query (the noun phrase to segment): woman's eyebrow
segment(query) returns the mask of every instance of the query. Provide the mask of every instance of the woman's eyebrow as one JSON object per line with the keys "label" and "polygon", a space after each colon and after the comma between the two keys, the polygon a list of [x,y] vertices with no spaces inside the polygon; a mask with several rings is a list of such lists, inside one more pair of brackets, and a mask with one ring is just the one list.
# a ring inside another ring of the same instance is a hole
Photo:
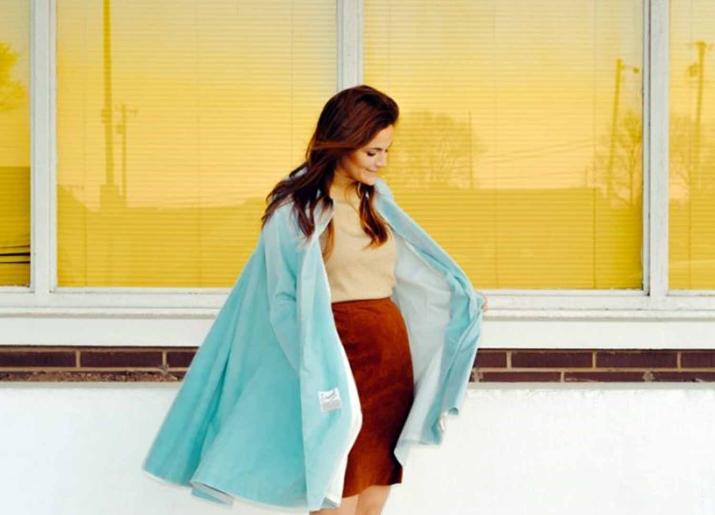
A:
{"label": "woman's eyebrow", "polygon": [[[383,150],[383,148],[381,147],[371,147],[368,149],[375,150]],[[388,147],[388,148],[392,146],[392,145],[391,143]]]}

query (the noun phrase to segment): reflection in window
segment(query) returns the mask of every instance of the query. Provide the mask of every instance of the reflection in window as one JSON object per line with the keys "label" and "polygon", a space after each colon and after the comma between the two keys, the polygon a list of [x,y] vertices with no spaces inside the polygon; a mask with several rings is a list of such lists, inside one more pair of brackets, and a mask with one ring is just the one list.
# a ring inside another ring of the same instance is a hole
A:
{"label": "reflection in window", "polygon": [[58,274],[60,286],[230,287],[254,248],[267,195],[273,185],[301,162],[322,104],[335,92],[336,74],[335,0],[277,1],[273,2],[216,0],[123,2],[106,0],[65,0],[57,3],[58,47]]}
{"label": "reflection in window", "polygon": [[504,2],[500,0],[439,2],[380,0],[365,0],[365,82],[390,93],[401,106],[401,118],[386,175],[399,201],[459,262],[478,288],[559,289],[642,288],[642,198],[642,3],[634,0]]}
{"label": "reflection in window", "polygon": [[669,287],[675,289],[715,289],[715,4],[710,0],[672,0],[670,10],[670,105],[669,188],[670,206],[669,210],[670,256]]}
{"label": "reflection in window", "polygon": [[21,0],[0,0],[0,82],[0,286],[29,286],[30,282],[30,147],[29,86],[29,3]]}

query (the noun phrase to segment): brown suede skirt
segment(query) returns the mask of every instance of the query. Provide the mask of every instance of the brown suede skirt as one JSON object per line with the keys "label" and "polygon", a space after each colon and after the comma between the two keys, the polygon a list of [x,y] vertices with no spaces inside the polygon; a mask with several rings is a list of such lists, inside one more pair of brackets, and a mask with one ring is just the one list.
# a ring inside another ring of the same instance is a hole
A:
{"label": "brown suede skirt", "polygon": [[371,485],[389,485],[402,482],[402,467],[394,454],[395,447],[413,402],[413,372],[406,325],[397,305],[389,297],[377,299],[362,299],[336,302],[332,303],[332,309],[340,338],[347,355],[356,382],[363,418],[363,422],[356,440],[349,453],[344,485],[343,498],[358,494]]}

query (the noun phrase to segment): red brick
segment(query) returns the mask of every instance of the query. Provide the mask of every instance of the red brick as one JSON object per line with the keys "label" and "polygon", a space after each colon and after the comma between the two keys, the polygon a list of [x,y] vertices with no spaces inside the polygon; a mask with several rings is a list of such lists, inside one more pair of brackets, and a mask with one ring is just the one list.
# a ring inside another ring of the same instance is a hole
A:
{"label": "red brick", "polygon": [[162,352],[153,350],[149,351],[135,350],[130,351],[122,350],[110,350],[106,351],[91,350],[89,351],[80,351],[80,367],[162,367]]}
{"label": "red brick", "polygon": [[475,364],[476,367],[499,367],[501,368],[506,367],[507,362],[506,357],[507,355],[505,351],[495,351],[479,350],[476,357]]}
{"label": "red brick", "polygon": [[687,371],[656,371],[652,372],[655,381],[676,382],[715,382],[715,370],[711,371],[697,371],[689,370]]}
{"label": "red brick", "polygon": [[191,363],[196,352],[195,350],[189,350],[185,351],[167,351],[167,363],[168,367],[181,367],[185,368],[189,367]]}
{"label": "red brick", "polygon": [[533,382],[560,382],[561,374],[557,371],[542,372],[530,371],[515,371],[511,372],[503,371],[477,371],[477,382]]}
{"label": "red brick", "polygon": [[715,350],[704,350],[700,351],[681,351],[681,368],[715,368]]}
{"label": "red brick", "polygon": [[44,350],[40,351],[14,350],[4,350],[0,352],[0,367],[74,367],[76,364],[75,352],[71,351],[58,351]]}
{"label": "red brick", "polygon": [[627,351],[618,350],[616,351],[600,351],[596,353],[596,367],[600,368],[609,367],[609,368],[618,367],[663,368],[675,368],[677,365],[677,352],[668,350],[663,351],[659,350]]}
{"label": "red brick", "polygon": [[643,382],[648,381],[645,371],[582,371],[566,371],[564,374],[564,382]]}
{"label": "red brick", "polygon": [[556,368],[574,368],[578,367],[587,368],[592,368],[592,353],[589,351],[512,351],[511,358],[511,368],[527,367]]}

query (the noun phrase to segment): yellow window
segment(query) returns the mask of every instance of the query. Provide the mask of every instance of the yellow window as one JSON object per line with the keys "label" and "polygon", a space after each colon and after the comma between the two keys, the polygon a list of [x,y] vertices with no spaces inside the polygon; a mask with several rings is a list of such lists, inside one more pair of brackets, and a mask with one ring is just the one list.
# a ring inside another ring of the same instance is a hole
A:
{"label": "yellow window", "polygon": [[544,0],[524,2],[455,0],[450,2],[365,0],[364,81],[395,97],[402,110],[386,175],[398,201],[458,260],[478,288],[561,289],[642,288],[642,49],[643,25],[641,1],[631,0],[576,2],[572,0]]}
{"label": "yellow window", "polygon": [[323,103],[336,91],[336,25],[334,0],[272,1],[197,1],[153,0],[149,2],[104,2],[97,0],[63,0],[57,3],[58,278],[60,286],[227,287],[233,283],[255,245],[266,196],[272,186],[303,160],[307,144]]}
{"label": "yellow window", "polygon": [[673,289],[715,289],[715,4],[710,0],[673,0],[670,5],[670,38],[669,137],[669,253],[670,257],[669,286]]}
{"label": "yellow window", "polygon": [[30,282],[30,136],[29,91],[29,2],[18,0],[0,0],[0,97],[0,286],[29,286]]}

